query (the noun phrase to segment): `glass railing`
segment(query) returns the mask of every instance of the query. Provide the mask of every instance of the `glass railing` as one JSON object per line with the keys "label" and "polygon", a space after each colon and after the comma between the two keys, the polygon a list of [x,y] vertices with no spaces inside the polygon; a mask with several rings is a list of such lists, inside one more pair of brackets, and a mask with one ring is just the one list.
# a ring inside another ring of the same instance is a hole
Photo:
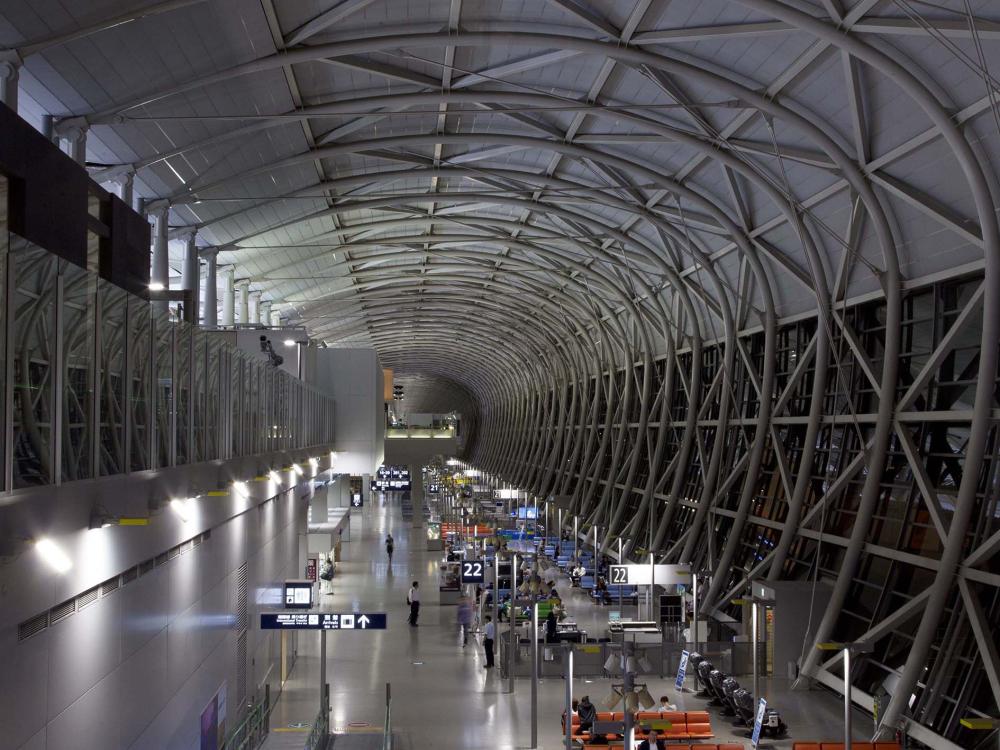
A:
{"label": "glass railing", "polygon": [[5,280],[5,293],[0,295],[0,341],[0,403],[11,426],[0,432],[2,454],[1,491],[333,443],[334,399],[226,340],[226,334],[209,332],[169,318],[168,312],[10,232],[0,224],[0,280]]}
{"label": "glass railing", "polygon": [[392,750],[392,737],[391,710],[391,687],[390,683],[386,683],[386,701],[383,728],[383,735],[382,750]]}
{"label": "glass railing", "polygon": [[307,750],[323,750],[326,746],[329,734],[328,716],[326,711],[320,710],[318,713],[304,747]]}
{"label": "glass railing", "polygon": [[260,746],[268,735],[270,714],[274,707],[266,699],[250,706],[247,714],[241,722],[226,739],[220,750],[254,750]]}

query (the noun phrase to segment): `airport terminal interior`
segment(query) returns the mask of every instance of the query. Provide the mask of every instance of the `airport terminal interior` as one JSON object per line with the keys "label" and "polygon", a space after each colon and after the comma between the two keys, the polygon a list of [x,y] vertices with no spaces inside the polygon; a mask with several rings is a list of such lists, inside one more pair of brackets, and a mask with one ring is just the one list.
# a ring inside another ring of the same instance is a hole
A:
{"label": "airport terminal interior", "polygon": [[0,750],[980,750],[1000,748],[1000,7],[998,0],[0,0]]}

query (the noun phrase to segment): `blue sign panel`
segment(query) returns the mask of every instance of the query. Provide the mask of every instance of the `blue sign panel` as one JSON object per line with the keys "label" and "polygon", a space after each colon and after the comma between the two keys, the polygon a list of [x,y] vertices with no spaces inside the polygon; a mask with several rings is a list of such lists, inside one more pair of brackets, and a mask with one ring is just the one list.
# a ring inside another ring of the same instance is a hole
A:
{"label": "blue sign panel", "polygon": [[752,733],[751,740],[753,747],[757,748],[761,732],[763,720],[766,713],[766,699],[761,698],[759,702]]}
{"label": "blue sign panel", "polygon": [[260,628],[268,630],[385,630],[387,626],[387,613],[306,613],[261,613],[260,618]]}
{"label": "blue sign panel", "polygon": [[689,657],[689,652],[685,650],[681,652],[680,661],[675,681],[675,687],[678,691],[682,689],[686,674],[686,669]]}

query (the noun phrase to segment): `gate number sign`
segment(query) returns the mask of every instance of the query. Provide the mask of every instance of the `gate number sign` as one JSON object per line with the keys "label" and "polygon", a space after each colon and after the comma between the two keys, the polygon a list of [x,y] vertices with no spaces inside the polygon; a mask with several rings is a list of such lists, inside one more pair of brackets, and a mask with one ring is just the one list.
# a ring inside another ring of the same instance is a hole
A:
{"label": "gate number sign", "polygon": [[484,574],[484,563],[480,560],[470,560],[461,562],[461,579],[463,583],[483,583],[485,579]]}
{"label": "gate number sign", "polygon": [[626,585],[629,583],[628,578],[629,566],[625,565],[609,565],[609,584]]}

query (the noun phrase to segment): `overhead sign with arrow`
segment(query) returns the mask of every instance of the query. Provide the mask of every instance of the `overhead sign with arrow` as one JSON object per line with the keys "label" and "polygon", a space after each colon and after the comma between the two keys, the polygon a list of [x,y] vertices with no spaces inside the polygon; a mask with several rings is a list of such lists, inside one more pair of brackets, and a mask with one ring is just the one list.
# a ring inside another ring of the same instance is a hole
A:
{"label": "overhead sign with arrow", "polygon": [[266,630],[385,630],[387,626],[387,613],[306,613],[260,613],[260,628]]}

